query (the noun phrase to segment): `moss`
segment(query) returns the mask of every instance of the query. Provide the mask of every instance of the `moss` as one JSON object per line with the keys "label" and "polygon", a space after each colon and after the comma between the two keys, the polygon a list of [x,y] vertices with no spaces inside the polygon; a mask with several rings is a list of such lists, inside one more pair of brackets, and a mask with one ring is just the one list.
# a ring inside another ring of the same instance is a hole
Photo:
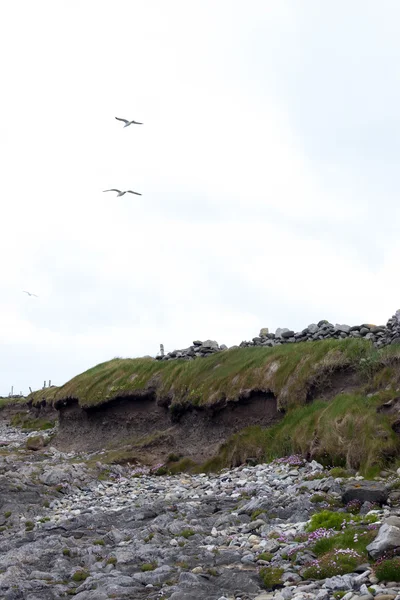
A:
{"label": "moss", "polygon": [[26,531],[31,531],[33,530],[35,526],[33,522],[31,521],[26,521],[25,523],[25,527]]}
{"label": "moss", "polygon": [[69,548],[64,548],[62,552],[63,556],[67,556],[69,557],[71,556],[71,552]]}
{"label": "moss", "polygon": [[268,562],[272,559],[274,555],[272,553],[266,552],[264,552],[259,555],[258,554],[257,560],[262,560]]}
{"label": "moss", "polygon": [[74,582],[78,582],[85,581],[89,576],[90,575],[88,571],[81,569],[79,570],[78,570],[72,575],[72,579]]}
{"label": "moss", "polygon": [[150,563],[142,564],[141,567],[141,571],[143,572],[152,571],[157,568],[157,563],[153,562],[154,563]]}
{"label": "moss", "polygon": [[262,567],[259,572],[262,582],[266,589],[273,589],[283,584],[281,578],[284,572],[284,568],[268,567]]}
{"label": "moss", "polygon": [[12,514],[12,512],[10,511],[8,511],[4,513],[5,518],[8,519]]}
{"label": "moss", "polygon": [[102,539],[96,539],[98,540],[94,540],[93,544],[96,545],[104,546],[105,545],[105,541]]}
{"label": "moss", "polygon": [[112,556],[108,558],[106,562],[106,565],[113,564],[111,565],[116,565],[117,563],[117,558],[113,556]]}

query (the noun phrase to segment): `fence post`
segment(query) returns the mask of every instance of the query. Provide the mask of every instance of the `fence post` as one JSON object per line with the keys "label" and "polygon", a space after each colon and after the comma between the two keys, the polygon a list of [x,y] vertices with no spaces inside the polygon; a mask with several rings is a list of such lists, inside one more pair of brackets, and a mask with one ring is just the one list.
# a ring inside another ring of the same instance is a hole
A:
{"label": "fence post", "polygon": [[164,345],[162,344],[160,344],[160,355],[163,356],[164,356]]}
{"label": "fence post", "polygon": [[29,387],[30,393],[32,393],[32,390],[30,386]]}

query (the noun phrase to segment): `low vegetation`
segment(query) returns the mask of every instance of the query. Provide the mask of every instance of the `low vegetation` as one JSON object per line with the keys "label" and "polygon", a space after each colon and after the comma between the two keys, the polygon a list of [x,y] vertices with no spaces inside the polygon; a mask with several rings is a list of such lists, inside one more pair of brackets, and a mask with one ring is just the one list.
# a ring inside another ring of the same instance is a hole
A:
{"label": "low vegetation", "polygon": [[100,364],[77,376],[60,388],[48,388],[31,394],[29,399],[35,405],[45,400],[49,404],[68,399],[74,398],[84,407],[105,403],[117,397],[127,397],[145,393],[151,389],[159,400],[171,399],[171,408],[188,404],[205,406],[214,404],[223,400],[237,400],[244,391],[249,389],[270,390],[277,396],[281,407],[286,409],[294,405],[304,404],[311,388],[323,386],[333,372],[339,369],[352,368],[359,370],[365,380],[371,380],[385,370],[384,382],[396,372],[390,366],[400,357],[400,348],[394,346],[378,351],[366,340],[347,339],[343,340],[324,340],[314,343],[302,343],[278,346],[273,348],[237,348],[212,355],[206,358],[190,361],[176,360],[161,362],[149,358],[133,359],[116,359]]}
{"label": "low vegetation", "polygon": [[[393,418],[390,414],[378,413],[377,408],[387,399],[387,391],[373,396],[362,394],[340,394],[328,402],[318,400],[305,406],[296,407],[288,411],[280,422],[267,429],[256,426],[249,427],[230,437],[220,448],[218,455],[206,462],[202,467],[204,471],[217,471],[224,467],[236,466],[245,462],[248,457],[254,457],[259,460],[269,460],[291,454],[300,454],[317,460],[326,466],[341,465],[351,469],[359,470],[366,475],[375,473],[392,462],[400,451],[400,439],[391,427]],[[336,468],[331,474],[336,477],[347,477],[349,472],[342,468]]]}

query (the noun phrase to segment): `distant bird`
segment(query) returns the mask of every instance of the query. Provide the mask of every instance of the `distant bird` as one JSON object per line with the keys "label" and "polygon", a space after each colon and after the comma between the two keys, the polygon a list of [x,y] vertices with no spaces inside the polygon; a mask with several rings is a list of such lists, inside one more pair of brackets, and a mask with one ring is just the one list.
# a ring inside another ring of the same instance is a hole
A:
{"label": "distant bird", "polygon": [[143,123],[132,120],[131,121],[121,118],[116,117],[114,118],[125,123],[124,128],[130,126],[132,124],[143,124]]}
{"label": "distant bird", "polygon": [[112,191],[117,192],[117,197],[123,196],[124,194],[129,193],[141,196],[142,194],[136,192],[131,190],[122,191],[117,189],[108,189],[110,190],[105,190],[102,192],[108,192]]}
{"label": "distant bird", "polygon": [[23,293],[25,293],[29,295],[30,296],[38,297],[36,294],[32,293],[28,292],[30,291],[25,291],[24,289]]}

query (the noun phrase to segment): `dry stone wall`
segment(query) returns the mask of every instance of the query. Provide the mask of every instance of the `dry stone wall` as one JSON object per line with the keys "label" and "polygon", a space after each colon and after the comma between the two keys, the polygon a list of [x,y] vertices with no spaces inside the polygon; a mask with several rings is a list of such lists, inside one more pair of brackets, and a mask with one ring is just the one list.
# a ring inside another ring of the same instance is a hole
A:
{"label": "dry stone wall", "polygon": [[[268,328],[262,328],[259,335],[255,337],[250,341],[242,341],[239,347],[272,347],[288,343],[309,342],[330,339],[362,338],[370,341],[375,347],[380,348],[400,342],[400,309],[388,321],[385,325],[378,326],[369,324],[364,324],[351,326],[344,324],[333,324],[325,320],[311,324],[300,332],[295,332],[287,328],[278,328],[275,333],[270,333]],[[229,349],[225,344],[220,345],[214,340],[203,341],[197,340],[188,348],[173,351],[156,357],[157,360],[167,360],[180,359],[191,360]]]}

